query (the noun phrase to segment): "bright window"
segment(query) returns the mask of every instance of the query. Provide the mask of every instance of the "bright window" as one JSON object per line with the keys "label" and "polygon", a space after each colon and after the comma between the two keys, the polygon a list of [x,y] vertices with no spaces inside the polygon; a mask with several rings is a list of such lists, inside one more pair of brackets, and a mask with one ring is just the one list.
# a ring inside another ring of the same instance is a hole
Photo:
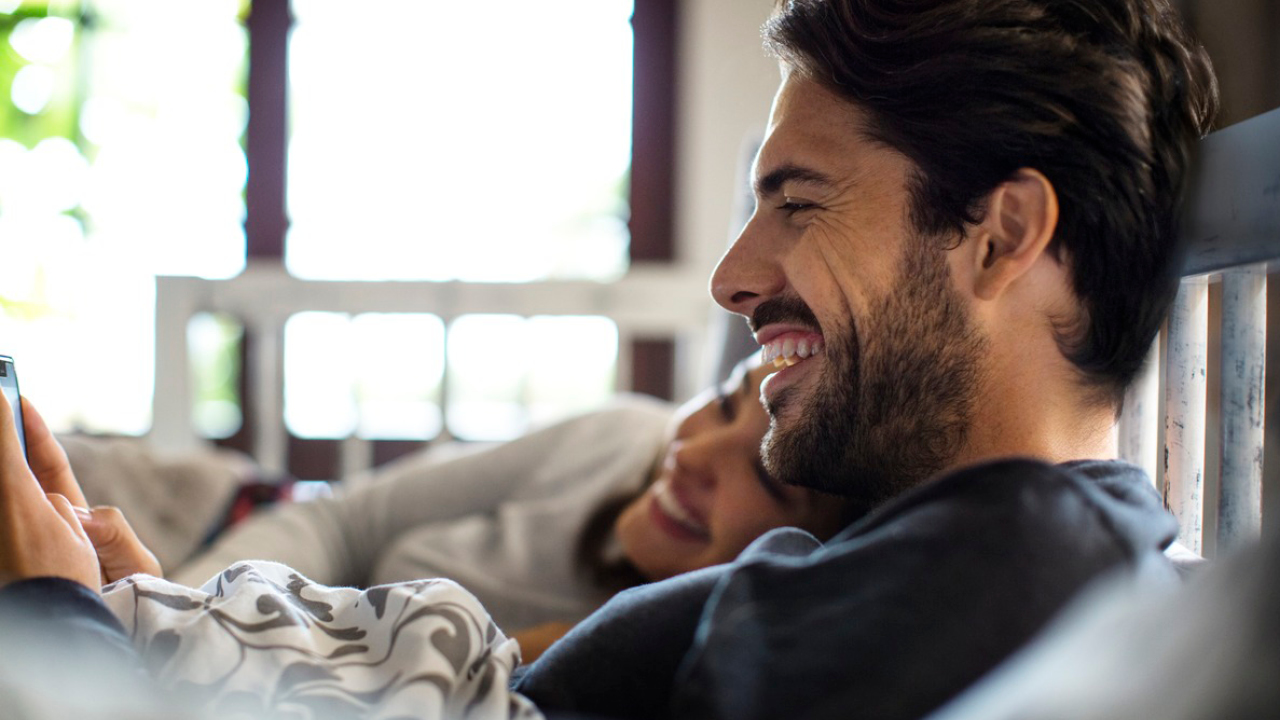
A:
{"label": "bright window", "polygon": [[237,319],[225,314],[215,313],[197,313],[188,323],[187,336],[192,392],[192,424],[199,435],[208,438],[227,438],[239,430],[243,423],[243,399],[239,393],[243,369],[241,359],[244,330]]}
{"label": "bright window", "polygon": [[450,327],[448,346],[449,365],[447,423],[452,435],[469,440],[500,440],[513,438],[531,427],[605,404],[615,386],[618,333],[615,322],[603,317],[566,316],[522,318],[514,315],[469,315],[458,318]]}
{"label": "bright window", "polygon": [[632,0],[563,0],[550,5],[526,0],[496,0],[487,3],[386,0],[355,13],[351,4],[314,0],[293,0],[295,24],[290,44],[291,122],[288,186],[291,227],[285,256],[289,272],[302,277],[336,279],[408,279],[519,282],[568,277],[607,280],[621,276],[627,266],[626,189],[630,156],[632,32]]}
{"label": "bright window", "polygon": [[444,324],[437,316],[426,314],[384,314],[370,313],[357,316],[352,321],[352,359],[357,368],[355,381],[358,415],[357,434],[362,437],[376,439],[425,439],[437,436],[443,426],[440,406],[441,386],[444,369]]}
{"label": "bright window", "polygon": [[[472,282],[533,282],[567,278],[612,281],[626,272],[633,0],[566,0],[555,5],[506,0],[485,5],[389,0],[364,8],[318,0],[293,0],[290,45],[289,233],[285,260],[290,272],[305,278],[458,280]],[[6,258],[0,266],[0,351],[15,355],[24,387],[56,427],[141,435],[150,425],[155,355],[154,279],[158,274],[232,278],[245,268],[246,91],[249,0],[93,0],[54,2],[0,0],[0,228]],[[600,404],[614,388],[618,339],[614,324],[600,318],[461,318],[448,327],[436,316],[331,316],[307,313],[288,324],[286,424],[299,437],[431,438],[443,431],[474,438],[509,437],[534,423]],[[194,424],[205,437],[226,437],[242,427],[244,407],[239,391],[240,320],[202,314],[188,325]],[[559,351],[533,358],[521,344],[487,357],[493,326],[510,321],[514,338],[557,339]],[[316,363],[342,351],[345,364]],[[483,43],[470,31],[483,22]]]}
{"label": "bright window", "polygon": [[246,41],[239,0],[97,0],[81,3],[7,2],[0,9],[0,158],[0,231],[6,260],[0,264],[0,334],[4,349],[17,357],[24,392],[36,399],[53,426],[139,434],[149,428],[154,360],[154,277],[158,274],[183,274],[217,278],[236,275],[244,265],[243,192],[246,168],[240,142],[247,114],[243,93]]}
{"label": "bright window", "polygon": [[362,314],[353,317],[342,313],[304,312],[290,317],[284,332],[285,424],[293,435],[304,438],[343,438],[354,434],[363,438],[424,440],[436,437],[446,425],[451,435],[468,440],[499,440],[512,438],[537,425],[602,405],[614,390],[618,336],[616,325],[608,318],[584,316],[465,315],[446,327],[437,316],[425,314]]}
{"label": "bright window", "polygon": [[374,439],[429,439],[438,435],[442,426],[440,399],[444,362],[444,324],[437,316],[426,314],[364,314],[353,317],[341,313],[307,312],[291,316],[285,327],[285,422],[291,433],[302,438],[340,438],[352,435]]}

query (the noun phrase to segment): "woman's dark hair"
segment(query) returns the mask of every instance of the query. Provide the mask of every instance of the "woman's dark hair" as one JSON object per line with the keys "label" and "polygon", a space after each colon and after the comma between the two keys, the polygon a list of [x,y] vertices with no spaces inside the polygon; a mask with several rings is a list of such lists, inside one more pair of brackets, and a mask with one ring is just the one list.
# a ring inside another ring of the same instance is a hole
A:
{"label": "woman's dark hair", "polygon": [[611,596],[623,590],[649,582],[628,558],[611,553],[611,540],[616,522],[628,505],[647,489],[647,484],[635,492],[617,495],[606,501],[591,514],[579,535],[575,553],[576,566],[602,593],[602,598]]}
{"label": "woman's dark hair", "polygon": [[1059,347],[1106,400],[1117,403],[1140,368],[1175,294],[1183,256],[1177,223],[1195,141],[1207,132],[1217,109],[1217,87],[1207,54],[1186,34],[1167,0],[789,0],[764,26],[765,46],[783,62],[857,106],[868,118],[862,132],[911,159],[917,168],[910,190],[912,222],[922,234],[954,238],[983,217],[985,196],[1022,167],[1036,168],[1052,182],[1059,200],[1060,216],[1051,251],[1071,268],[1073,288],[1083,307],[1076,317],[1062,319],[1057,329]]}
{"label": "woman's dark hair", "polygon": [[[606,598],[623,590],[650,582],[629,559],[614,552],[611,541],[617,520],[629,505],[647,490],[649,483],[634,491],[616,495],[602,503],[589,517],[578,537],[575,553],[576,566]],[[828,502],[841,503],[841,512],[832,533],[837,532],[865,516],[870,509],[840,496],[828,495]],[[651,479],[656,475],[652,470],[645,476]],[[828,537],[819,537],[825,541]]]}

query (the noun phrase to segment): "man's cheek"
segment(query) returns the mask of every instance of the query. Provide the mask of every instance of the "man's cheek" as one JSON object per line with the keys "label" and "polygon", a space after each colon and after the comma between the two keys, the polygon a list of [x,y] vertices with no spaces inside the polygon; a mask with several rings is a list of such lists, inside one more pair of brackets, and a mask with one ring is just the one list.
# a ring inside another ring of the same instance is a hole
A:
{"label": "man's cheek", "polygon": [[857,270],[839,250],[839,241],[832,242],[815,235],[814,242],[802,248],[797,248],[785,265],[788,284],[819,321],[820,329],[824,336],[834,328],[847,324],[854,315],[854,308],[860,306],[869,297]]}
{"label": "man's cheek", "polygon": [[883,305],[884,299],[892,295],[903,281],[902,273],[897,271],[892,264],[877,263],[883,258],[874,257],[864,253],[855,255],[840,248],[834,248],[824,261],[831,270],[834,285],[844,304],[839,322],[843,325],[853,324],[860,326],[872,318],[868,317],[872,310]]}

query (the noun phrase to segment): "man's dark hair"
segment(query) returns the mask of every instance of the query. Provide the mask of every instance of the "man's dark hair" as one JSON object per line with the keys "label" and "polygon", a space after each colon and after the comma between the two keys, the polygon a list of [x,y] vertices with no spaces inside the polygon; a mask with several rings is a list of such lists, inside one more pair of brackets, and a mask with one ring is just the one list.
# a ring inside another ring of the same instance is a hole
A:
{"label": "man's dark hair", "polygon": [[1172,301],[1182,260],[1177,223],[1195,141],[1207,132],[1217,109],[1217,86],[1207,54],[1187,34],[1166,0],[792,0],[782,3],[764,28],[765,46],[790,67],[855,104],[868,117],[864,133],[903,154],[918,167],[910,189],[912,222],[921,233],[953,237],[981,219],[986,195],[1022,167],[1036,168],[1053,183],[1061,211],[1051,253],[1071,266],[1073,288],[1083,305],[1078,317],[1063,318],[1057,327],[1059,347],[1102,396],[1117,403],[1139,369]]}

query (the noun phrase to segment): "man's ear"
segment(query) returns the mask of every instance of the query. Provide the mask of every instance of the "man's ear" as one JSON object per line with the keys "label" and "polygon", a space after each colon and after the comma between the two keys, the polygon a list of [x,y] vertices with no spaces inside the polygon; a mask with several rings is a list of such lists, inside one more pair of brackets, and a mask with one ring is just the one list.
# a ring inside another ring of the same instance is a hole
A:
{"label": "man's ear", "polygon": [[1058,201],[1052,183],[1038,170],[1023,167],[992,191],[987,200],[985,217],[979,225],[976,235],[979,243],[974,256],[974,292],[981,299],[994,300],[1021,276],[1042,256],[1053,237],[1058,221]]}

